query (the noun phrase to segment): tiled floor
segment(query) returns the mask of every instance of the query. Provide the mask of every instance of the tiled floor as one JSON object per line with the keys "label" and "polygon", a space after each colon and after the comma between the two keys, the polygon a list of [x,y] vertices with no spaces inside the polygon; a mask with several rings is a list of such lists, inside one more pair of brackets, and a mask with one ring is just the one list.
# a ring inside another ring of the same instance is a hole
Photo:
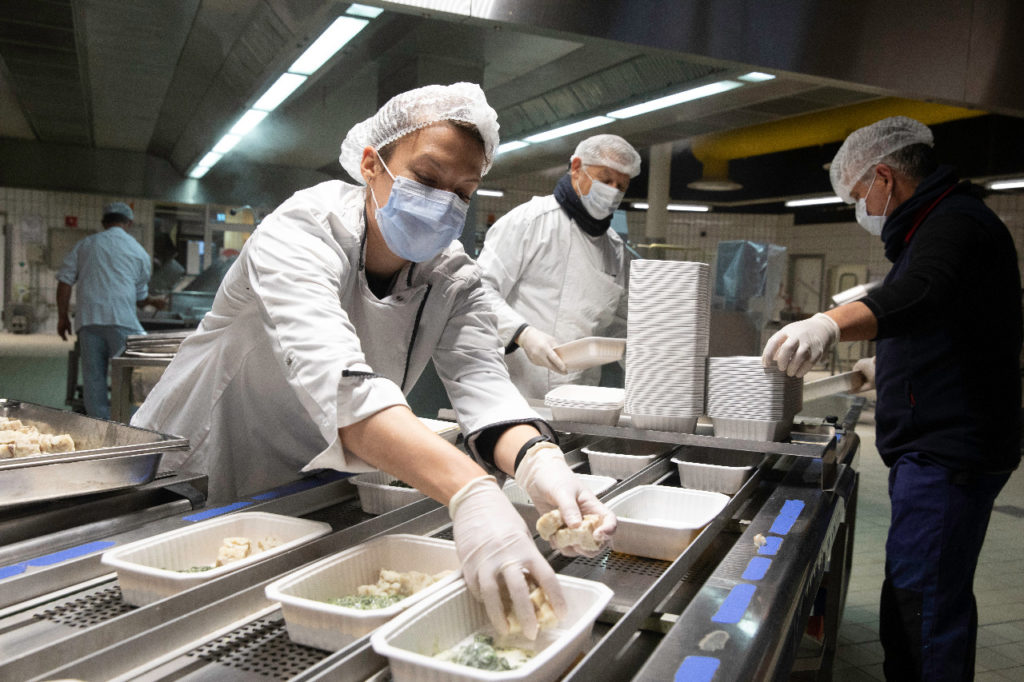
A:
{"label": "tiled floor", "polygon": [[[979,682],[1024,682],[1024,569],[1024,518],[1019,515],[1024,508],[1024,472],[1019,470],[1013,474],[997,500],[979,562],[974,588],[979,610],[979,628],[975,679]],[[890,512],[887,490],[887,470],[875,450],[873,413],[865,412],[857,429],[862,441],[858,468],[861,474],[853,564],[846,607],[840,631],[834,678],[835,682],[865,682],[884,679],[882,668],[883,655],[878,636],[878,603],[883,577],[884,546]],[[999,511],[1000,506],[1016,508]]]}

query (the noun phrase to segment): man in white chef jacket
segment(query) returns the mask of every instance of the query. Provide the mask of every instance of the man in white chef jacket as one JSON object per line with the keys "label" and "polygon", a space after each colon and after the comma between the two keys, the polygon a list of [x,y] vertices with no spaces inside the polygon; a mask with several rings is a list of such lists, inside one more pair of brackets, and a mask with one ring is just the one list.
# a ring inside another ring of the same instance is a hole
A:
{"label": "man in white chef jacket", "polygon": [[527,398],[543,398],[548,391],[562,384],[598,384],[601,367],[569,372],[554,347],[587,336],[625,336],[629,255],[620,237],[610,228],[611,217],[621,201],[631,179],[640,173],[641,157],[627,141],[616,135],[602,134],[582,140],[572,156],[569,170],[559,181],[552,195],[534,198],[510,211],[488,230],[479,260],[486,286],[494,290],[500,299],[496,308],[500,338],[505,345],[506,361],[512,381]]}
{"label": "man in white chef jacket", "polygon": [[[342,143],[340,162],[365,188],[333,180],[296,193],[261,223],[222,282],[211,309],[134,417],[132,424],[189,437],[192,451],[164,461],[166,467],[207,473],[212,502],[231,501],[296,479],[302,471],[329,469],[352,472],[384,470],[449,506],[457,548],[469,588],[482,599],[498,632],[507,630],[500,585],[508,590],[514,611],[528,636],[536,636],[537,625],[524,572],[543,587],[558,611],[564,614],[564,601],[554,573],[534,545],[533,536],[499,488],[494,476],[514,475],[542,512],[559,509],[571,528],[579,525],[582,513],[604,517],[595,537],[604,541],[615,531],[615,518],[571,473],[549,427],[530,408],[508,380],[488,292],[479,285],[479,270],[458,243],[470,197],[489,168],[498,140],[496,114],[476,84],[460,83],[448,86],[427,86],[395,96],[372,117],[354,127]],[[473,456],[469,458],[418,421],[404,399],[431,358],[446,388]]]}

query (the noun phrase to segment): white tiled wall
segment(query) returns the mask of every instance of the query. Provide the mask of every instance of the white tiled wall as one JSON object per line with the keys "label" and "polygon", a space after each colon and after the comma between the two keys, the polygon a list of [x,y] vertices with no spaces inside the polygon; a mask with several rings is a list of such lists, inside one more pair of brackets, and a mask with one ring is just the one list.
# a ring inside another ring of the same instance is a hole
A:
{"label": "white tiled wall", "polygon": [[122,201],[131,204],[135,217],[132,234],[151,252],[154,200],[127,197],[45,191],[0,187],[0,213],[5,215],[12,255],[11,262],[12,284],[10,292],[5,292],[7,299],[15,303],[26,303],[34,306],[37,317],[41,322],[37,331],[56,333],[56,272],[45,263],[29,263],[28,254],[34,249],[28,245],[34,241],[34,235],[26,234],[23,229],[26,219],[41,218],[44,230],[42,247],[48,247],[48,230],[69,230],[65,225],[65,216],[76,216],[78,223],[77,231],[94,232],[101,229],[102,208],[107,202]]}

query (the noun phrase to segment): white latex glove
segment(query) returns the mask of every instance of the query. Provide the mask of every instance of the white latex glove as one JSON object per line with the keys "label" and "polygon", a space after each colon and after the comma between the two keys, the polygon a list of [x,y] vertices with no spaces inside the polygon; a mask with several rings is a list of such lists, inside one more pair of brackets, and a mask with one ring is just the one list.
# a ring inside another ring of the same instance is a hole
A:
{"label": "white latex glove", "polygon": [[572,471],[565,462],[564,455],[558,446],[549,442],[541,442],[531,447],[517,468],[515,478],[520,487],[528,494],[537,510],[542,515],[556,508],[561,512],[562,518],[568,528],[578,528],[584,514],[595,514],[601,516],[602,522],[593,536],[602,546],[596,551],[586,552],[576,545],[560,549],[561,553],[567,556],[597,556],[618,527],[616,517]]}
{"label": "white latex glove", "polygon": [[856,392],[862,392],[871,390],[875,388],[875,357],[862,358],[854,364],[853,371],[858,371],[865,376],[864,383],[858,388]]}
{"label": "white latex glove", "polygon": [[837,323],[824,313],[817,313],[812,318],[788,324],[772,336],[766,344],[762,357],[762,366],[769,367],[774,363],[790,376],[803,377],[840,339],[840,329]]}
{"label": "white latex glove", "polygon": [[502,598],[502,584],[507,591],[512,608],[527,638],[536,639],[538,624],[524,572],[528,572],[534,582],[544,590],[557,616],[561,619],[567,615],[567,606],[555,572],[536,548],[532,535],[518,513],[500,489],[493,476],[482,476],[469,482],[453,496],[449,503],[449,512],[452,519],[457,553],[462,564],[463,576],[471,593],[483,602],[490,621],[500,635],[507,634],[509,629]]}
{"label": "white latex glove", "polygon": [[527,326],[519,335],[516,342],[524,351],[531,363],[563,374],[567,374],[567,369],[563,361],[554,350],[555,346],[559,345],[557,341],[549,335],[532,326]]}

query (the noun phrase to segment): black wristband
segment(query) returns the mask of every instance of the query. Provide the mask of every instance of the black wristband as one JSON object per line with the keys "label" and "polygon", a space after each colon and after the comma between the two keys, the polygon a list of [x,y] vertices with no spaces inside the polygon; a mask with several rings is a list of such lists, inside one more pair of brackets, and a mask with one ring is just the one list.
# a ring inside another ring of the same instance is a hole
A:
{"label": "black wristband", "polygon": [[519,348],[518,338],[521,334],[529,325],[528,323],[523,323],[513,334],[509,343],[504,349],[505,355],[509,355]]}
{"label": "black wristband", "polygon": [[521,462],[524,458],[531,447],[540,442],[553,442],[552,438],[547,435],[539,435],[526,441],[519,450],[514,461],[513,476],[514,476]]}

